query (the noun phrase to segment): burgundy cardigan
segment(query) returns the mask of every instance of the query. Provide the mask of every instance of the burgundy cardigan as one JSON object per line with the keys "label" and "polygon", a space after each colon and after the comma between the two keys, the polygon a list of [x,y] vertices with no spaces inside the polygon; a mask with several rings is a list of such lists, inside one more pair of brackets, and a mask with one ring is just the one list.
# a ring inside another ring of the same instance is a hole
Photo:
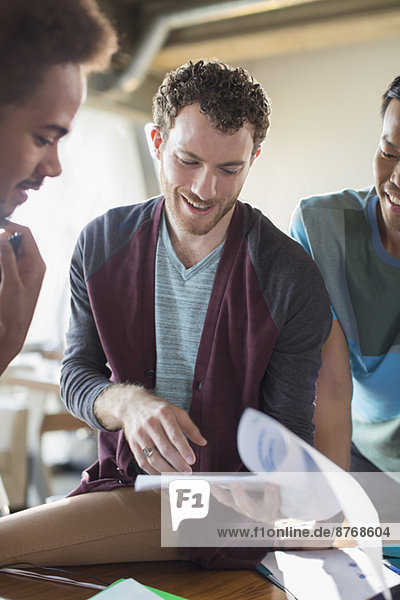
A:
{"label": "burgundy cardigan", "polygon": [[[197,459],[193,469],[202,472],[234,472],[244,469],[236,449],[236,430],[242,412],[248,406],[265,411],[312,444],[313,436],[312,421],[316,379],[320,363],[320,348],[329,334],[331,319],[328,298],[317,267],[300,246],[279,230],[259,210],[237,201],[214,282],[199,347],[193,382],[190,416],[209,443],[204,447],[192,446]],[[163,198],[155,198],[145,203],[111,210],[88,225],[82,233],[75,250],[71,270],[72,314],[62,375],[62,394],[69,411],[99,430],[97,461],[83,473],[81,484],[73,493],[107,490],[124,485],[133,485],[137,473],[133,461],[133,456],[122,431],[109,433],[100,426],[93,413],[93,404],[99,392],[112,383],[133,382],[152,390],[155,384],[156,357],[154,293],[156,248]],[[254,566],[262,557],[266,549],[190,549],[191,556],[206,566],[239,567]]]}

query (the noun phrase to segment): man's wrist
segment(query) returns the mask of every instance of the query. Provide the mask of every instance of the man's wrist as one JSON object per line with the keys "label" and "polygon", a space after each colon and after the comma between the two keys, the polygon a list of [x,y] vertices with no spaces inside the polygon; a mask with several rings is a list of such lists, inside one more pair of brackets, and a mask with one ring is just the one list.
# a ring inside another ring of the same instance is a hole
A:
{"label": "man's wrist", "polygon": [[93,412],[95,417],[101,426],[110,431],[119,431],[122,427],[122,423],[117,414],[115,414],[116,409],[117,399],[113,398],[112,389],[116,386],[112,385],[103,389],[94,401]]}
{"label": "man's wrist", "polygon": [[113,384],[105,388],[97,397],[94,403],[93,408],[94,415],[101,426],[110,431],[117,431],[123,429],[126,419],[125,417],[127,408],[131,405],[133,398],[136,393],[149,393],[143,387],[132,384]]}

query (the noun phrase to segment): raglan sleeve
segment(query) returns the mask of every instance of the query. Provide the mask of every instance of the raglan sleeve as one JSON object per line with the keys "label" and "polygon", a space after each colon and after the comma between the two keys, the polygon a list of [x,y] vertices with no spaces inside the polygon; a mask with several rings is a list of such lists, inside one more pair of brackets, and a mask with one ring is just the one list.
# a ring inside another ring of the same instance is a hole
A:
{"label": "raglan sleeve", "polygon": [[71,263],[70,273],[71,309],[69,327],[67,334],[67,345],[61,371],[61,395],[67,409],[75,416],[84,421],[91,427],[95,429],[104,430],[97,420],[94,414],[94,403],[99,393],[112,384],[109,379],[110,374],[93,315],[86,285],[86,277],[84,263],[84,250],[87,243],[85,229],[81,234],[74,251]]}
{"label": "raglan sleeve", "polygon": [[262,384],[262,407],[264,411],[284,425],[308,443],[313,444],[313,417],[317,378],[321,363],[321,349],[331,330],[332,318],[329,299],[322,277],[315,263],[295,242],[291,241],[292,247],[290,256],[275,267],[275,274],[271,279],[276,283],[269,289],[267,301],[271,308],[278,330],[278,336]]}

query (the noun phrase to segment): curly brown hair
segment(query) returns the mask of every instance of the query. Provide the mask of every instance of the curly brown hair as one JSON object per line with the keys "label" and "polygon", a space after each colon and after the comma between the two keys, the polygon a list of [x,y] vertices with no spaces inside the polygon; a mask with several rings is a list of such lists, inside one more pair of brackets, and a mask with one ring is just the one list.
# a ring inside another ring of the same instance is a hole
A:
{"label": "curly brown hair", "polygon": [[255,126],[253,154],[257,151],[265,137],[269,126],[270,102],[264,90],[244,68],[234,68],[216,60],[209,61],[201,60],[195,63],[191,61],[166,75],[153,100],[153,119],[166,140],[169,131],[174,125],[174,120],[182,108],[195,103],[199,103],[201,112],[208,117],[211,123],[219,130],[225,133],[232,134],[240,129],[247,121]]}
{"label": "curly brown hair", "polygon": [[109,65],[111,57],[118,47],[117,36],[108,18],[101,12],[95,0],[0,0],[0,106],[23,103],[33,92],[47,70],[54,65],[71,63],[84,65],[86,72],[103,70]]}

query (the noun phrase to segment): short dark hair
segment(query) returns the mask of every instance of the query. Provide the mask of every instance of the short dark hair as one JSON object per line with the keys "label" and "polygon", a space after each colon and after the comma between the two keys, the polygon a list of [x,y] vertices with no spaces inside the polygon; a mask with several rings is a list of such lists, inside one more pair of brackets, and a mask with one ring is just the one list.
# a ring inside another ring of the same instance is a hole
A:
{"label": "short dark hair", "polygon": [[105,69],[109,65],[112,54],[117,50],[117,36],[109,20],[100,10],[95,0],[0,0],[0,106],[18,104],[23,104],[41,81],[45,73],[50,67],[60,64],[81,64],[88,72]]}
{"label": "short dark hair", "polygon": [[391,99],[396,99],[400,100],[400,76],[397,76],[392,82],[384,94],[382,98],[381,113],[382,119],[384,116]]}
{"label": "short dark hair", "polygon": [[195,63],[191,61],[166,75],[153,100],[153,120],[165,137],[174,125],[174,121],[182,108],[195,103],[199,103],[201,112],[208,117],[213,125],[219,130],[225,133],[232,134],[240,129],[246,121],[255,126],[253,154],[255,153],[266,136],[269,125],[270,101],[260,84],[243,68],[234,68],[216,60],[208,61],[200,60]]}

